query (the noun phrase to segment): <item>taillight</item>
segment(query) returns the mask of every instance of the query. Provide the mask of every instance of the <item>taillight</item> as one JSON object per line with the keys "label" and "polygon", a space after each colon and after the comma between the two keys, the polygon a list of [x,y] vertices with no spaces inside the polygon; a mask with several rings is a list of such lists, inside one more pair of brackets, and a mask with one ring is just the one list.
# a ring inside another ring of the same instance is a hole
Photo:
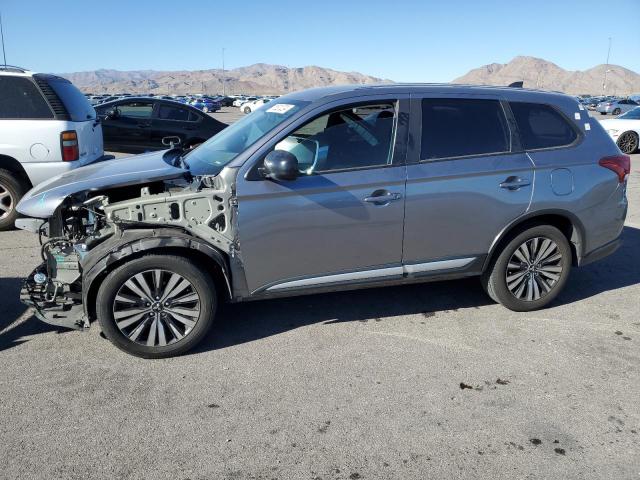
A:
{"label": "taillight", "polygon": [[76,131],[65,131],[61,133],[61,143],[62,157],[63,161],[74,161],[79,159],[79,148],[77,135]]}
{"label": "taillight", "polygon": [[611,156],[600,159],[599,165],[603,167],[611,170],[617,174],[619,181],[619,183],[623,183],[628,175],[630,174],[630,157],[626,155],[619,155],[615,156]]}

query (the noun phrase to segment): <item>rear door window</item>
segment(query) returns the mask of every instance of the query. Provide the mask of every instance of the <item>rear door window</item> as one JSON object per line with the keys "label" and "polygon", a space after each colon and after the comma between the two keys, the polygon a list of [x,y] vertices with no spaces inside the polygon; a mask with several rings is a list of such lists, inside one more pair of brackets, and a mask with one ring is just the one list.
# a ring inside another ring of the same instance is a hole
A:
{"label": "rear door window", "polygon": [[72,121],[78,122],[96,119],[96,112],[84,94],[70,82],[64,78],[56,77],[51,77],[46,79],[48,84],[51,87],[63,103]]}
{"label": "rear door window", "polygon": [[510,134],[502,107],[498,100],[478,99],[429,98],[422,100],[422,120],[421,159],[426,160],[503,153],[510,151]]}
{"label": "rear door window", "polygon": [[185,121],[192,121],[190,114],[191,112],[187,109],[174,106],[161,104],[158,111],[158,118],[162,120]]}
{"label": "rear door window", "polygon": [[576,141],[577,137],[577,132],[565,117],[549,105],[520,102],[510,102],[510,106],[515,118],[518,128],[522,147],[527,150],[550,148],[565,146],[569,145]]}
{"label": "rear door window", "polygon": [[53,114],[42,94],[33,82],[27,78],[22,77],[4,76],[0,76],[0,119],[53,119]]}

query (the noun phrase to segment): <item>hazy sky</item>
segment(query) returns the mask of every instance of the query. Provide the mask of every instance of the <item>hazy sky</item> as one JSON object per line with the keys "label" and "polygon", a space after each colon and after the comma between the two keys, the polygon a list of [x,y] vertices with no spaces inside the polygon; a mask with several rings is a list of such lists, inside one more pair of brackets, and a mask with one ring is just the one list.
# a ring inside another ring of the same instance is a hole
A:
{"label": "hazy sky", "polygon": [[8,62],[39,71],[60,73],[104,68],[124,70],[171,70],[221,68],[221,48],[226,47],[226,67],[231,68],[261,62],[295,67],[313,65],[348,71],[357,71],[398,81],[449,81],[480,65],[496,62],[505,63],[517,55],[535,56],[549,60],[568,70],[586,69],[606,61],[608,37],[612,37],[611,62],[640,73],[640,0],[450,0],[446,1],[392,0],[319,0],[313,1],[243,0],[209,1],[121,0],[97,1],[45,0],[0,0]]}

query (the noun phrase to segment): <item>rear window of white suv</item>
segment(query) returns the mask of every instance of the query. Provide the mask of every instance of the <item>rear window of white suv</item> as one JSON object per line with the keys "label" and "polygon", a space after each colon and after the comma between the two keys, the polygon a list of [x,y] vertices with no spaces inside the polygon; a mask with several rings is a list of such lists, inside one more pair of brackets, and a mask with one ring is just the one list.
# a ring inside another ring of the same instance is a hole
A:
{"label": "rear window of white suv", "polygon": [[72,83],[65,79],[58,77],[49,77],[47,80],[48,85],[52,88],[63,103],[72,121],[80,122],[96,118],[96,112],[86,97]]}
{"label": "rear window of white suv", "polygon": [[35,84],[28,78],[17,76],[6,76],[2,75],[0,78],[0,119],[53,119],[53,113],[49,107],[45,99]]}

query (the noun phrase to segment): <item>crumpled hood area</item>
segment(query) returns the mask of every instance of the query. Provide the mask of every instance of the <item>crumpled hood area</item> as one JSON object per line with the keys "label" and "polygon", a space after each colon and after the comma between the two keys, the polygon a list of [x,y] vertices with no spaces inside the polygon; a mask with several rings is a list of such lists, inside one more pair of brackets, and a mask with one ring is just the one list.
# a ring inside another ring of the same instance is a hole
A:
{"label": "crumpled hood area", "polygon": [[174,166],[163,159],[164,155],[172,155],[169,150],[154,152],[100,162],[75,169],[57,176],[38,185],[29,191],[22,199],[17,206],[18,212],[28,217],[41,218],[47,218],[51,216],[66,197],[84,191],[95,191],[110,188],[178,178],[188,173],[186,169]]}

